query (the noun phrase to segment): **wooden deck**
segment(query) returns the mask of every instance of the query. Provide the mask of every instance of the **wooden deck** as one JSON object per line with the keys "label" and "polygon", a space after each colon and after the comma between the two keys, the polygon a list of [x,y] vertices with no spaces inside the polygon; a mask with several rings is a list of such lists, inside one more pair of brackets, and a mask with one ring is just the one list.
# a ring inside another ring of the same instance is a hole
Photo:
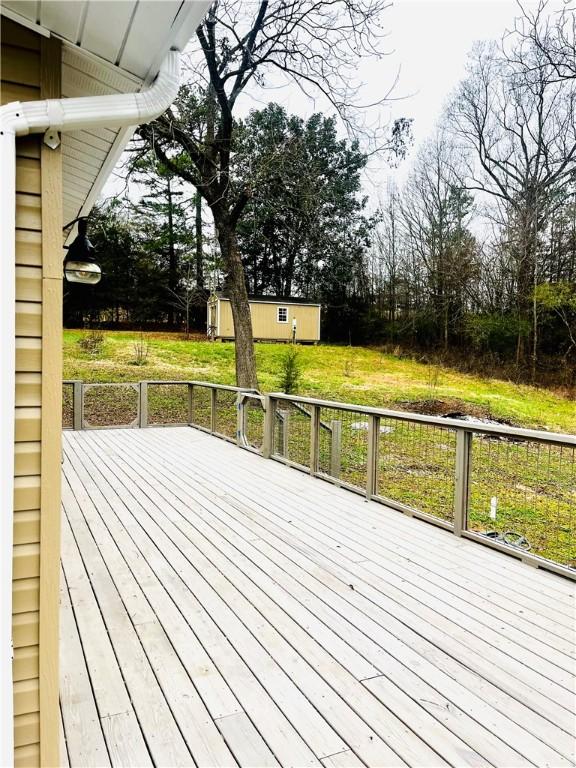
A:
{"label": "wooden deck", "polygon": [[359,766],[569,766],[574,761],[574,584],[399,513],[190,428],[67,432],[64,439],[61,653],[62,765],[76,766],[320,766],[340,768]]}

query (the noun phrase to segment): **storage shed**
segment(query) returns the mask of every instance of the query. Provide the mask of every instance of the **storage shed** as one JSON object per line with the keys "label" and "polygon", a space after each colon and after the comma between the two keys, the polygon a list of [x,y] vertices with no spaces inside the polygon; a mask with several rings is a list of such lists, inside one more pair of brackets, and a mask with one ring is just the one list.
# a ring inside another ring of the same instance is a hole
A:
{"label": "storage shed", "polygon": [[[292,297],[287,298],[270,296],[249,297],[253,335],[255,340],[286,341],[294,340],[301,343],[317,343],[320,339],[320,319],[321,305],[303,299]],[[209,338],[217,340],[234,340],[234,327],[230,299],[221,294],[212,294],[208,302],[207,321],[207,330]]]}

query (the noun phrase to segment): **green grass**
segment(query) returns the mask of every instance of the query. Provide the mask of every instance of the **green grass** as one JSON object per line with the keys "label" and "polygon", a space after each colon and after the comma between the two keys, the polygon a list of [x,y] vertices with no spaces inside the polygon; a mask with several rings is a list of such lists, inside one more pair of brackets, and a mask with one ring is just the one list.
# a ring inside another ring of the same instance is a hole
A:
{"label": "green grass", "polygon": [[[406,410],[434,408],[464,411],[508,421],[516,425],[572,433],[576,433],[576,403],[551,391],[431,366],[371,349],[323,346],[298,348],[302,371],[299,394],[346,402]],[[474,437],[469,502],[469,526],[476,530],[518,531],[530,541],[533,553],[575,566],[576,452],[571,449]],[[135,365],[134,343],[140,334],[108,332],[100,355],[92,357],[78,346],[79,331],[64,332],[64,378],[96,383],[154,380],[201,380],[234,385],[234,345],[185,340],[174,334],[148,334],[149,352],[146,365]],[[378,494],[444,520],[451,522],[454,496],[455,432],[446,428],[383,419],[379,445]],[[320,471],[329,476],[333,470],[331,424],[338,420],[341,431],[339,479],[362,490],[366,485],[367,449],[366,415],[322,408],[319,451]],[[85,395],[85,411],[92,425],[130,422],[137,414],[137,392],[131,389],[89,389]],[[310,418],[304,411],[282,405],[283,412],[288,413],[288,439],[284,439],[282,422],[276,425],[275,452],[299,464],[309,466]],[[149,423],[188,422],[188,391],[184,386],[149,386]],[[286,345],[262,344],[256,346],[259,381],[262,391],[278,391]],[[219,390],[216,431],[234,439],[236,427],[235,394]],[[198,387],[194,391],[194,423],[210,428],[210,390]],[[248,412],[247,424],[254,444],[261,443],[263,421],[261,409],[255,407]],[[491,498],[497,498],[497,521],[490,520]],[[70,390],[64,394],[70,419]]]}
{"label": "green grass", "polygon": [[[461,373],[451,369],[435,367],[383,353],[376,349],[322,345],[298,348],[302,372],[299,394],[354,403],[408,410],[422,401],[442,400],[455,409],[461,407],[521,426],[576,433],[576,403],[549,390]],[[150,345],[147,364],[139,366],[133,364],[135,355],[133,347],[139,333],[107,332],[101,355],[94,358],[80,349],[77,342],[83,332],[64,331],[64,378],[96,382],[136,381],[142,379],[188,380],[193,379],[234,385],[234,345],[230,343],[209,343],[202,341],[186,341],[178,334],[146,334]],[[256,350],[260,386],[263,391],[277,391],[281,375],[281,360],[287,347],[282,344],[258,344]]]}

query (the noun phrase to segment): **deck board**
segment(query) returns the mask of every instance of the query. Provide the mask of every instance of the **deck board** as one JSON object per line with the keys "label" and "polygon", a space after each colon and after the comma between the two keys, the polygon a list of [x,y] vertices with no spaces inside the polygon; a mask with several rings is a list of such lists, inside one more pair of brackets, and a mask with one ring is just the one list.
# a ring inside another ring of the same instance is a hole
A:
{"label": "deck board", "polygon": [[[353,529],[346,531],[351,548],[349,556],[352,560],[365,559],[365,547],[399,547],[407,556],[421,554],[423,549],[429,554],[426,563],[428,571],[441,568],[445,580],[461,585],[469,572],[474,579],[478,573],[478,567],[482,567],[483,577],[481,584],[476,585],[481,594],[487,593],[492,603],[502,594],[510,615],[521,615],[524,607],[529,607],[532,620],[538,620],[541,611],[544,617],[549,615],[563,627],[571,628],[571,616],[563,611],[563,607],[573,611],[574,592],[571,583],[550,586],[550,579],[558,579],[554,575],[540,572],[543,581],[540,593],[534,594],[531,575],[523,565],[494,551],[476,547],[470,550],[469,541],[448,539],[442,530],[420,525],[421,530],[415,530],[406,516],[386,516],[387,532],[397,532],[397,537],[386,536],[376,540],[372,537],[373,525],[382,525],[382,506],[376,504],[366,505],[360,496],[333,496],[331,485],[301,476],[301,487],[291,488],[285,477],[277,476],[285,470],[277,463],[261,477],[261,464],[239,460],[244,487],[249,484],[250,492],[259,487],[273,488],[279,493],[301,498],[305,489],[303,504],[313,499],[325,503],[315,509],[315,522],[327,521],[330,529],[335,518],[346,522],[352,512],[358,511]],[[218,473],[209,451],[206,457],[193,457],[193,461],[211,476]],[[166,433],[163,442],[169,452],[177,454],[180,443],[180,434],[168,442]],[[351,542],[360,537],[361,553],[354,553]],[[220,479],[219,487],[230,486],[231,476]],[[549,597],[558,602],[558,607],[550,606]],[[466,547],[466,558],[461,557],[460,547]],[[508,604],[512,592],[514,596],[514,605]],[[430,551],[431,542],[435,548]],[[471,593],[468,599],[475,599]]]}
{"label": "deck board", "polygon": [[[62,617],[62,716],[70,766],[132,764],[222,766],[314,765],[337,766],[569,766],[574,760],[574,584],[543,572],[293,470],[193,429],[151,429],[65,432]],[[84,738],[75,733],[81,719]]]}

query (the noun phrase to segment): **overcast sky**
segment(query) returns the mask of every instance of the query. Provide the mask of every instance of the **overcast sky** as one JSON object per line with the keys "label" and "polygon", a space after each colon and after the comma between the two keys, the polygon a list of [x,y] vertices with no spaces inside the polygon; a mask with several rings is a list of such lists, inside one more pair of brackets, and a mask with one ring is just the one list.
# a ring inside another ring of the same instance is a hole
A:
{"label": "overcast sky", "polygon": [[[389,43],[394,52],[385,62],[395,69],[400,68],[400,76],[396,91],[398,96],[408,95],[406,99],[394,104],[392,112],[394,117],[406,116],[414,119],[413,127],[415,146],[432,133],[450,93],[464,76],[467,55],[476,40],[501,39],[507,29],[511,29],[519,12],[516,0],[397,0],[388,12],[390,28]],[[408,162],[394,174],[400,177],[405,175]]]}
{"label": "overcast sky", "polygon": [[[448,97],[465,73],[467,55],[476,40],[501,39],[505,32],[513,27],[514,20],[520,13],[516,0],[395,0],[383,15],[383,22],[388,31],[385,47],[391,54],[376,62],[365,60],[359,74],[364,83],[363,103],[374,102],[383,96],[398,77],[398,81],[393,93],[394,102],[382,109],[382,118],[387,121],[403,116],[413,118],[414,146],[409,155],[413,157],[419,143],[432,133]],[[301,96],[295,85],[248,94],[239,105],[241,111],[246,111],[251,107],[259,107],[272,100],[282,103],[288,110],[305,116],[316,110],[331,111],[329,104],[312,103]],[[390,169],[383,160],[373,161],[370,176],[374,186],[385,186],[387,177],[392,177],[401,185],[410,167],[410,157],[396,169]],[[525,8],[536,8],[537,0],[522,0]],[[560,0],[551,0],[556,5]]]}
{"label": "overcast sky", "polygon": [[[390,55],[377,62],[366,63],[359,72],[365,84],[363,101],[368,102],[376,100],[386,92],[398,75],[394,96],[398,100],[383,110],[383,119],[390,120],[403,116],[413,118],[414,145],[408,158],[396,169],[390,169],[383,160],[372,161],[366,185],[366,193],[377,196],[386,189],[388,177],[401,185],[409,172],[410,160],[414,155],[419,143],[432,133],[448,96],[464,75],[467,54],[476,40],[501,38],[507,29],[511,29],[519,10],[516,0],[394,0],[392,6],[385,12],[384,21],[389,31],[386,47]],[[316,110],[330,111],[325,103],[312,104],[301,96],[295,85],[255,93],[248,93],[239,105],[239,112],[247,112],[250,107],[258,108],[269,101],[279,101],[290,111],[306,116]],[[107,196],[118,191],[118,183],[111,181],[103,193]],[[524,7],[534,8],[537,0],[523,0]],[[552,0],[556,6],[562,0]]]}

